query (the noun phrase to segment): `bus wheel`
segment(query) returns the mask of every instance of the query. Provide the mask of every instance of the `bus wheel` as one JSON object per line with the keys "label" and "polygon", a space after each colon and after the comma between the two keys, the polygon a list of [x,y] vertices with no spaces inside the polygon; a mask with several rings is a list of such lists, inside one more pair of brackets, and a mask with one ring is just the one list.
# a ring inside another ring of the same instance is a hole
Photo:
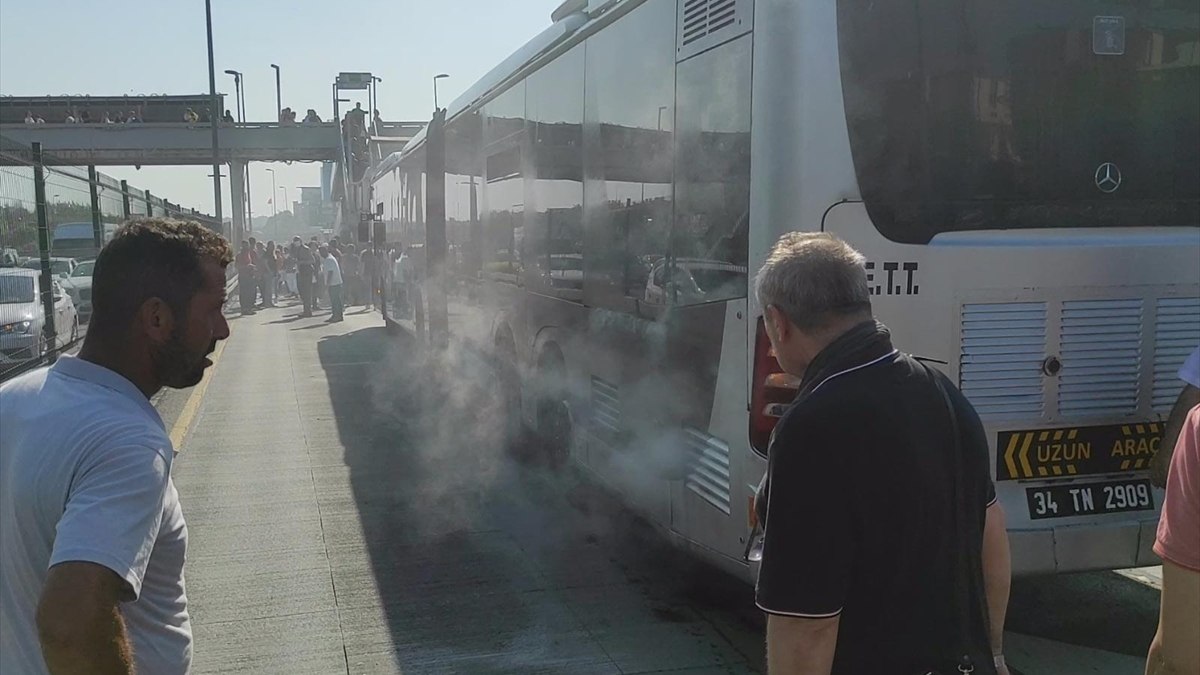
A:
{"label": "bus wheel", "polygon": [[562,469],[569,462],[572,437],[572,424],[570,411],[564,399],[543,398],[538,408],[538,434],[546,464],[556,471]]}
{"label": "bus wheel", "polygon": [[502,355],[498,355],[493,359],[492,376],[490,384],[491,394],[497,405],[499,418],[495,427],[500,435],[500,446],[504,452],[516,456],[520,456],[522,449],[523,427],[520,416],[519,381],[515,366]]}

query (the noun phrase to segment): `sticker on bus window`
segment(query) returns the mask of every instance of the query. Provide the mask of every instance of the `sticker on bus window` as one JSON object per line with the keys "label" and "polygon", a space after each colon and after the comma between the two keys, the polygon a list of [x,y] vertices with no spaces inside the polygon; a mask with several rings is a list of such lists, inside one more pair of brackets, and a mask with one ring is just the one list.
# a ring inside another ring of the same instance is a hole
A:
{"label": "sticker on bus window", "polygon": [[1095,16],[1093,22],[1093,53],[1097,55],[1123,55],[1125,51],[1125,18],[1121,16]]}

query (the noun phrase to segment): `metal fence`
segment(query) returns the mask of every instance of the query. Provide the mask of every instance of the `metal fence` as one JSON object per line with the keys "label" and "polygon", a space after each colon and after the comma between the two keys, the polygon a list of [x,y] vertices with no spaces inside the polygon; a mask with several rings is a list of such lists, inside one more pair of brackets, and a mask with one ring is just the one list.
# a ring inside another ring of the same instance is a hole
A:
{"label": "metal fence", "polygon": [[[91,272],[94,258],[124,220],[136,216],[163,216],[194,220],[222,233],[223,227],[210,216],[188,209],[100,173],[93,167],[50,166],[37,144],[25,148],[0,134],[0,382],[53,360],[60,354],[74,351],[82,340],[91,312]],[[34,163],[23,158],[33,156]]]}

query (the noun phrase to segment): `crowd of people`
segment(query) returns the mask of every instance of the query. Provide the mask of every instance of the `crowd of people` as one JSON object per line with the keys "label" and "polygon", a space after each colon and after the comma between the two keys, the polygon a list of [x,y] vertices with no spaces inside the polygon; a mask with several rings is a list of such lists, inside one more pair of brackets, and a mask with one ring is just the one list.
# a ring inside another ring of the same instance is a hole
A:
{"label": "crowd of people", "polygon": [[[136,110],[111,112],[107,110],[97,116],[88,109],[69,108],[63,112],[60,123],[69,124],[127,124],[144,122],[143,117]],[[182,112],[182,121],[189,124],[207,123],[209,119],[207,110],[188,107]],[[41,113],[28,109],[23,122],[28,125],[43,124],[47,123],[47,116],[52,118],[51,123],[55,122],[60,118],[48,112],[45,116]],[[283,126],[297,126],[297,113],[289,107],[281,109],[278,122]],[[310,108],[299,125],[309,126],[324,123],[315,110]],[[229,110],[225,110],[221,118],[222,124],[235,124],[236,120]],[[360,120],[359,128],[363,127]]]}
{"label": "crowd of people", "polygon": [[251,314],[260,309],[275,307],[277,299],[284,298],[301,301],[303,308],[301,317],[310,317],[324,305],[331,310],[330,322],[341,321],[346,307],[381,308],[387,291],[394,300],[397,311],[408,312],[408,285],[412,278],[403,246],[394,246],[385,251],[378,251],[366,245],[359,247],[352,243],[342,243],[337,236],[322,244],[315,235],[306,242],[296,235],[286,247],[273,241],[262,242],[251,236],[242,242],[235,260],[239,276],[239,297],[242,315]]}
{"label": "crowd of people", "polygon": [[[127,113],[119,111],[115,113],[106,110],[97,118],[87,109],[82,110],[68,109],[64,114],[62,124],[127,124],[138,123],[142,121],[141,115],[136,111],[132,110]],[[25,114],[24,123],[28,125],[45,124],[47,120],[39,113],[30,110]]]}

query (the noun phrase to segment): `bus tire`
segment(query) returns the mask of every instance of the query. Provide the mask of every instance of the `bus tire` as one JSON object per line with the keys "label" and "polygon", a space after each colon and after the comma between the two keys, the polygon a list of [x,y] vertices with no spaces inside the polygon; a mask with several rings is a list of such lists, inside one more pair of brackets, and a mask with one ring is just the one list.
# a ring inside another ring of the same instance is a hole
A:
{"label": "bus tire", "polygon": [[520,381],[514,355],[502,342],[498,342],[491,356],[491,394],[496,400],[500,419],[497,425],[500,436],[500,446],[503,451],[511,456],[518,457],[523,453],[523,440],[526,436],[520,410]]}
{"label": "bus tire", "polygon": [[557,345],[550,345],[540,354],[538,366],[536,420],[540,459],[553,471],[560,471],[569,463],[573,430],[571,410],[567,400],[566,370],[565,361]]}
{"label": "bus tire", "polygon": [[540,401],[538,409],[538,434],[544,460],[547,466],[556,472],[561,470],[569,463],[572,438],[572,422],[569,407],[564,399],[547,397]]}

